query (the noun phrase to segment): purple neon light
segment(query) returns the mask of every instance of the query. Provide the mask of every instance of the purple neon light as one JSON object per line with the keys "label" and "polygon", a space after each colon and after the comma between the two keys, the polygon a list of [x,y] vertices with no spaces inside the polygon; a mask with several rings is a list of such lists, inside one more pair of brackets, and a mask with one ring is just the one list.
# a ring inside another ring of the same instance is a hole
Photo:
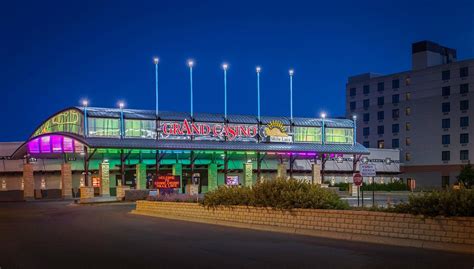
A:
{"label": "purple neon light", "polygon": [[44,136],[40,138],[40,147],[41,153],[51,153],[51,137],[49,136]]}
{"label": "purple neon light", "polygon": [[35,139],[34,139],[29,142],[28,141],[27,148],[29,153],[40,153],[39,139],[37,138]]}
{"label": "purple neon light", "polygon": [[74,144],[73,139],[67,137],[63,137],[63,149],[65,153],[70,153],[74,152]]}
{"label": "purple neon light", "polygon": [[39,138],[36,138],[28,142],[27,147],[27,151],[32,154],[47,153],[74,153],[74,152],[78,153],[83,152],[83,145],[71,138],[66,137],[58,135],[46,135],[48,136],[43,136]]}
{"label": "purple neon light", "polygon": [[59,136],[55,135],[50,137],[52,138],[50,139],[52,147],[52,151],[55,153],[62,153],[63,151],[62,140],[62,136]]}

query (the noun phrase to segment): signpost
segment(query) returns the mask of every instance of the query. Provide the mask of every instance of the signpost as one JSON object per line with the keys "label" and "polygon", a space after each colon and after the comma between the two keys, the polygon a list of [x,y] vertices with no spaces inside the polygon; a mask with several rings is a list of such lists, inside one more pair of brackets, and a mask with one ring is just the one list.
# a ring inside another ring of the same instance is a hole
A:
{"label": "signpost", "polygon": [[374,178],[376,175],[376,165],[374,164],[361,164],[360,167],[360,171],[362,175],[363,176],[368,177],[372,177],[372,198],[373,202],[372,206],[375,206],[375,182]]}
{"label": "signpost", "polygon": [[359,196],[360,186],[362,185],[363,179],[362,175],[359,173],[354,173],[353,176],[353,183],[356,187],[357,185],[357,197],[358,207],[359,205]]}

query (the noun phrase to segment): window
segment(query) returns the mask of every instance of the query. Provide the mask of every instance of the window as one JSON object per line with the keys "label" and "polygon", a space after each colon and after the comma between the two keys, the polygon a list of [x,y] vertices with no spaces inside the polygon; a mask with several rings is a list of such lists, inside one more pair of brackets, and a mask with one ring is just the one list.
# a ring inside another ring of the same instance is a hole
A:
{"label": "window", "polygon": [[445,97],[450,96],[450,86],[444,86],[446,87],[442,87],[442,96]]}
{"label": "window", "polygon": [[382,96],[383,97],[378,97],[377,102],[378,105],[380,106],[384,105],[384,97]]}
{"label": "window", "polygon": [[464,117],[460,117],[460,127],[463,128],[468,127],[469,125],[469,117],[465,116]]}
{"label": "window", "polygon": [[384,126],[382,125],[383,126],[378,126],[377,128],[377,132],[379,135],[383,135],[384,133]]}
{"label": "window", "polygon": [[378,140],[377,145],[378,148],[381,149],[385,148],[384,145],[384,140]]}
{"label": "window", "polygon": [[405,95],[405,97],[406,101],[412,100],[411,99],[411,93],[410,92],[406,92]]}
{"label": "window", "polygon": [[369,148],[370,146],[370,145],[369,141],[364,141],[363,144],[364,147]]}
{"label": "window", "polygon": [[394,119],[398,119],[399,117],[399,109],[393,109],[392,112],[392,118]]}
{"label": "window", "polygon": [[363,130],[363,135],[365,136],[369,136],[370,134],[370,128],[368,127],[364,127]]}
{"label": "window", "polygon": [[322,129],[319,127],[295,127],[294,130],[294,136],[295,142],[316,142],[321,143],[322,139]]}
{"label": "window", "polygon": [[406,154],[405,152],[405,159],[406,161],[410,161],[411,159],[411,153],[407,152]]}
{"label": "window", "polygon": [[450,112],[450,104],[449,102],[446,102],[442,103],[442,111],[443,113],[447,113]]}
{"label": "window", "polygon": [[364,99],[363,102],[363,108],[366,109],[370,106],[370,100],[368,99]]}
{"label": "window", "polygon": [[379,82],[377,85],[377,90],[380,92],[384,91],[384,82]]}
{"label": "window", "polygon": [[84,118],[82,114],[75,109],[69,109],[55,115],[50,118],[45,122],[34,132],[33,136],[37,136],[48,133],[61,132],[74,133],[80,135],[84,135]]}
{"label": "window", "polygon": [[411,138],[410,137],[406,137],[405,141],[405,145],[408,146],[412,145],[411,144]]}
{"label": "window", "polygon": [[460,68],[460,77],[463,78],[468,76],[469,75],[469,71],[468,67],[464,67]]}
{"label": "window", "polygon": [[450,143],[450,135],[442,135],[442,144],[445,145],[449,145]]}
{"label": "window", "polygon": [[467,133],[464,133],[460,134],[460,143],[463,144],[468,144],[469,142],[469,134]]}
{"label": "window", "polygon": [[460,153],[460,160],[463,161],[469,160],[469,151],[467,150],[461,150]]}
{"label": "window", "polygon": [[408,86],[411,84],[411,77],[409,76],[407,76],[405,80],[405,85]]}
{"label": "window", "polygon": [[392,139],[392,148],[394,149],[399,148],[399,139]]}
{"label": "window", "polygon": [[450,78],[450,70],[444,70],[446,71],[442,71],[442,80],[449,80]]}
{"label": "window", "polygon": [[468,110],[469,108],[469,101],[467,100],[461,100],[460,103],[460,110],[463,111]]}
{"label": "window", "polygon": [[442,119],[442,127],[443,129],[447,129],[450,128],[450,119],[448,118],[444,119]]}
{"label": "window", "polygon": [[368,85],[364,85],[363,88],[363,94],[369,94],[370,92],[370,86]]}
{"label": "window", "polygon": [[156,122],[153,120],[138,120],[126,119],[125,122],[125,137],[136,137],[145,138],[156,139],[157,134],[156,129]]}
{"label": "window", "polygon": [[449,161],[450,159],[450,151],[442,151],[442,161]]}
{"label": "window", "polygon": [[120,120],[115,118],[99,118],[89,117],[88,122],[89,136],[96,137],[120,137],[121,133],[120,128]]}
{"label": "window", "polygon": [[368,113],[364,113],[363,116],[363,121],[365,122],[369,122],[370,120],[370,114]]}
{"label": "window", "polygon": [[356,88],[351,88],[350,87],[349,92],[350,97],[352,97],[356,96]]}
{"label": "window", "polygon": [[384,111],[378,111],[377,114],[377,119],[380,120],[384,120]]}
{"label": "window", "polygon": [[410,131],[411,129],[411,123],[409,122],[408,121],[405,125],[405,127],[406,131]]}
{"label": "window", "polygon": [[327,143],[340,144],[353,144],[353,129],[345,128],[326,128],[325,131],[325,140]]}
{"label": "window", "polygon": [[394,94],[396,95],[392,95],[392,103],[394,104],[398,104],[399,102],[399,94]]}
{"label": "window", "polygon": [[405,110],[405,114],[406,116],[410,116],[411,114],[411,108],[409,107],[408,106]]}
{"label": "window", "polygon": [[447,189],[449,187],[450,183],[450,177],[448,176],[443,176],[441,177],[442,183],[442,187],[443,189]]}
{"label": "window", "polygon": [[399,83],[400,85],[399,80],[400,79],[395,79],[393,80],[392,81],[392,89],[398,89],[399,87]]}
{"label": "window", "polygon": [[355,110],[356,108],[356,102],[354,101],[355,102],[350,102],[350,110]]}
{"label": "window", "polygon": [[392,133],[398,133],[399,131],[399,124],[392,124]]}
{"label": "window", "polygon": [[460,87],[460,94],[467,94],[469,91],[469,84],[465,83],[466,84],[461,84]]}

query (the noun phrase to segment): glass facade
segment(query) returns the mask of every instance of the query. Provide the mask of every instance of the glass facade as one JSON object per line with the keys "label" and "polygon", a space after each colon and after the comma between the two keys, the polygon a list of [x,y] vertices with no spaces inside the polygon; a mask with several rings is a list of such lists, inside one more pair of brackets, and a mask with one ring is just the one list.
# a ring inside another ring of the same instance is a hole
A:
{"label": "glass facade", "polygon": [[353,129],[351,128],[325,128],[325,139],[326,143],[331,144],[353,144]]}
{"label": "glass facade", "polygon": [[129,119],[125,119],[125,137],[141,138],[156,139],[157,135],[156,121],[152,120],[143,120]]}
{"label": "glass facade", "polygon": [[322,128],[318,127],[295,127],[294,130],[294,141],[297,142],[304,142],[321,143],[322,141]]}
{"label": "glass facade", "polygon": [[92,137],[120,137],[120,119],[114,118],[101,118],[89,117],[88,120],[88,135]]}
{"label": "glass facade", "polygon": [[33,135],[33,137],[48,133],[60,132],[71,133],[82,135],[84,134],[83,125],[83,117],[81,113],[76,110],[70,109],[57,114],[49,119],[38,128]]}

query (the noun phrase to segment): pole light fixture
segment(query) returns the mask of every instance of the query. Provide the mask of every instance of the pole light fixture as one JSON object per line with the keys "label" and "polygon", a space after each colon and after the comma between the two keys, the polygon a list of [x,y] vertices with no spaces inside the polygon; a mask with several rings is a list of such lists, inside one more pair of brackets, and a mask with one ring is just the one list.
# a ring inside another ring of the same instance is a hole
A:
{"label": "pole light fixture", "polygon": [[190,82],[190,112],[192,119],[193,117],[193,71],[194,61],[190,59],[187,63],[188,63],[189,68]]}
{"label": "pole light fixture", "polygon": [[159,94],[158,77],[158,68],[159,58],[157,57],[154,58],[155,70],[155,113],[157,118],[158,118],[159,108],[159,97],[158,92]]}
{"label": "pole light fixture", "polygon": [[222,67],[224,71],[224,110],[225,118],[227,121],[227,74],[228,64],[226,63],[225,62],[222,66]]}
{"label": "pole light fixture", "polygon": [[290,86],[290,116],[292,123],[293,121],[293,80],[294,70],[292,69],[289,70]]}
{"label": "pole light fixture", "polygon": [[257,94],[258,110],[257,112],[258,118],[259,123],[261,119],[260,108],[260,79],[261,67],[259,66],[256,67],[257,79]]}

